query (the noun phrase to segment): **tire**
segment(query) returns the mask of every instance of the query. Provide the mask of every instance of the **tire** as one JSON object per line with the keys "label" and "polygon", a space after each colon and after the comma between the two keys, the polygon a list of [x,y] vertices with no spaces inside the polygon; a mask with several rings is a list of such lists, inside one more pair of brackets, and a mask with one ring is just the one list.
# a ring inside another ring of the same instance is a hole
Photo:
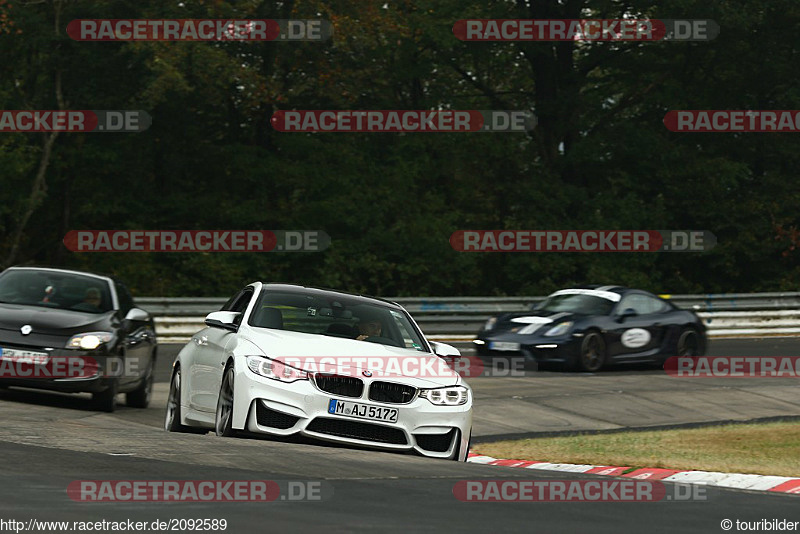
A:
{"label": "tire", "polygon": [[154,359],[151,357],[151,362],[147,370],[147,374],[140,385],[136,390],[126,393],[126,404],[131,407],[143,409],[148,407],[152,397],[152,393],[154,378]]}
{"label": "tire", "polygon": [[105,390],[101,392],[92,394],[92,404],[95,410],[108,413],[113,413],[116,408],[116,398],[118,390],[118,382],[116,379],[112,379],[110,386]]}
{"label": "tire", "polygon": [[693,328],[687,328],[682,330],[679,336],[676,348],[676,352],[677,356],[686,356],[690,357],[702,355],[700,339],[698,332]]}
{"label": "tire", "polygon": [[177,367],[170,382],[170,388],[167,403],[164,427],[167,432],[174,432],[204,434],[208,431],[201,428],[192,427],[181,424],[181,406],[180,402],[181,394],[181,374],[180,367]]}
{"label": "tire", "polygon": [[606,349],[605,342],[600,333],[596,331],[588,331],[584,337],[581,343],[580,349],[574,369],[585,372],[595,372],[601,369],[605,363],[606,355]]}
{"label": "tire", "polygon": [[228,364],[224,371],[219,393],[217,407],[215,415],[215,432],[217,436],[226,437],[235,437],[238,433],[232,426],[234,403],[233,404],[234,382],[235,372],[232,364]]}

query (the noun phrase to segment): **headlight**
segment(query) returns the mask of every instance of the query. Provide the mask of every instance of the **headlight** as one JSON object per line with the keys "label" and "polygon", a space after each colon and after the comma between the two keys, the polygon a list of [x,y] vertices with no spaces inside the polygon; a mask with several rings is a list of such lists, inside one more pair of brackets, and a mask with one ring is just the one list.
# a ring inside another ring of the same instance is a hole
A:
{"label": "headlight", "polygon": [[495,317],[491,317],[491,318],[487,320],[483,327],[483,329],[487,331],[492,329],[496,323],[497,322],[497,318]]}
{"label": "headlight", "polygon": [[72,336],[68,341],[65,348],[76,349],[93,350],[100,346],[100,345],[111,341],[114,337],[113,333],[107,332],[87,332]]}
{"label": "headlight", "polygon": [[285,364],[279,361],[259,356],[248,356],[247,359],[248,368],[253,372],[261,376],[287,383],[290,383],[299,380],[308,380],[309,373]]}
{"label": "headlight", "polygon": [[436,406],[457,406],[465,404],[469,398],[469,394],[468,389],[462,386],[449,387],[430,389],[421,389],[419,396],[426,399]]}
{"label": "headlight", "polygon": [[547,331],[543,335],[550,337],[562,335],[564,334],[573,326],[574,322],[572,321],[567,321],[558,324]]}

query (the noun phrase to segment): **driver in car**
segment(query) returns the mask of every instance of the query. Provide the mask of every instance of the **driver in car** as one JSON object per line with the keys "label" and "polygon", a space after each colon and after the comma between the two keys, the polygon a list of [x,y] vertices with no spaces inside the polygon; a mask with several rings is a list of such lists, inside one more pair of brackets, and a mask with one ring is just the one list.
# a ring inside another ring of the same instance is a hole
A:
{"label": "driver in car", "polygon": [[379,320],[367,319],[362,319],[359,323],[359,327],[360,335],[355,339],[360,340],[364,340],[370,337],[376,336],[380,337],[382,334],[382,324]]}

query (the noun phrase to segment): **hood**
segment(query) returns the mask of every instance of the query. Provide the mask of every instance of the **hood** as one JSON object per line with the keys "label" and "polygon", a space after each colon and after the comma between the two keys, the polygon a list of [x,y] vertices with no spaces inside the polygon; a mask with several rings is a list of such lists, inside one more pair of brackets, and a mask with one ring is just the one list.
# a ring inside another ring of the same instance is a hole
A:
{"label": "hood", "polygon": [[70,336],[81,331],[91,330],[94,325],[107,322],[113,311],[100,314],[94,314],[54,308],[48,308],[0,303],[0,330],[7,330],[19,333],[20,328],[24,325],[31,325],[33,333],[51,336]]}
{"label": "hood", "polygon": [[502,333],[517,332],[523,328],[533,324],[542,325],[536,331],[543,330],[545,326],[550,325],[554,326],[561,322],[575,320],[576,314],[568,312],[556,312],[540,310],[531,310],[529,311],[502,315],[497,318],[497,321],[492,329],[485,332],[488,335]]}
{"label": "hood", "polygon": [[[250,329],[244,338],[253,345],[253,353],[266,356],[306,370],[319,370],[322,364],[324,371],[361,377],[364,370],[372,373],[371,380],[399,381],[417,387],[433,387],[450,386],[462,383],[460,375],[447,366],[446,362],[435,354],[363,341],[289,331],[262,329]],[[247,350],[243,347],[236,351],[242,354]]]}

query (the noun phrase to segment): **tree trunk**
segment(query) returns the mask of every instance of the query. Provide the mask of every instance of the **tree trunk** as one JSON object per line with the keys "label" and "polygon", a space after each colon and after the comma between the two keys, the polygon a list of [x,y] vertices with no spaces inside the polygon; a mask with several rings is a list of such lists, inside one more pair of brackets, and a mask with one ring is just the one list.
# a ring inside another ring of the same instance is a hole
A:
{"label": "tree trunk", "polygon": [[[14,264],[18,259],[20,247],[25,230],[30,219],[38,207],[43,203],[47,193],[46,174],[51,160],[53,147],[59,132],[47,132],[43,134],[43,144],[41,157],[26,208],[13,235],[10,250],[4,263],[6,267]],[[61,73],[58,69],[55,74],[55,94],[59,110],[65,111],[66,107],[63,98],[61,83]],[[54,21],[54,32],[57,37],[61,29],[60,17],[62,4],[61,0],[55,0],[54,5],[55,12]]]}

